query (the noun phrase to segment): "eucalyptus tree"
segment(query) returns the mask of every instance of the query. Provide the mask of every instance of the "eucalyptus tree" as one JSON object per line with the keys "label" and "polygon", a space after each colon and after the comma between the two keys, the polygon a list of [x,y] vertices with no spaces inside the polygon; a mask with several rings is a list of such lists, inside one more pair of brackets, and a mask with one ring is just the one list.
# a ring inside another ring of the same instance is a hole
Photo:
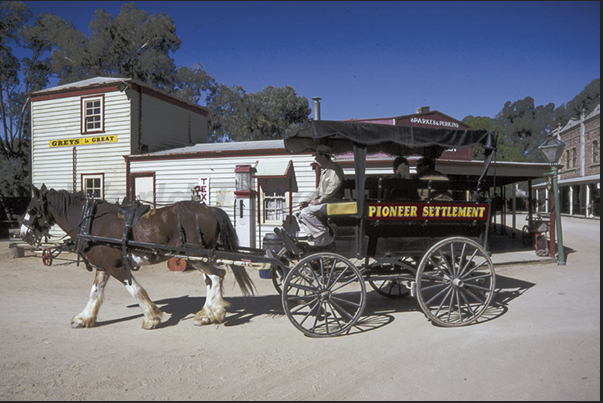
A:
{"label": "eucalyptus tree", "polygon": [[227,87],[221,84],[213,96],[207,101],[213,117],[211,138],[215,141],[238,141],[282,139],[287,133],[307,120],[311,111],[308,100],[305,96],[299,96],[291,86],[280,87],[268,86],[256,93],[246,93],[241,86]]}
{"label": "eucalyptus tree", "polygon": [[24,196],[29,194],[29,146],[30,142],[28,96],[30,92],[42,89],[47,85],[52,72],[49,52],[52,47],[53,36],[57,33],[73,28],[73,24],[67,23],[58,17],[48,14],[37,16],[31,25],[27,22],[33,17],[25,3],[9,1],[0,3],[0,121],[1,125],[0,140],[0,196]]}

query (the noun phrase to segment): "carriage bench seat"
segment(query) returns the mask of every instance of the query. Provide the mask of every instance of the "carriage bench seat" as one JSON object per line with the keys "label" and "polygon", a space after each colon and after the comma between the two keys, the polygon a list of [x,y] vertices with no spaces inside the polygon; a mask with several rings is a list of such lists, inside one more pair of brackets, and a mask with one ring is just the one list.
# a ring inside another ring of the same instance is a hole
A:
{"label": "carriage bench seat", "polygon": [[333,203],[326,203],[326,217],[345,215],[349,216],[351,215],[355,215],[358,213],[357,206],[357,202],[337,202]]}
{"label": "carriage bench seat", "polygon": [[357,203],[354,201],[345,201],[343,202],[338,202],[326,203],[319,211],[317,215],[324,223],[330,222],[342,226],[355,226],[359,218],[358,215]]}

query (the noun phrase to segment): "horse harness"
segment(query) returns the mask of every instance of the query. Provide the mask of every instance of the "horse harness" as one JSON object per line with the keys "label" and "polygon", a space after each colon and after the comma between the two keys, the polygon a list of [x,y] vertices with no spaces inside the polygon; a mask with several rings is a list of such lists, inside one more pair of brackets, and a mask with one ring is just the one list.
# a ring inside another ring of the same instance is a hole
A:
{"label": "horse harness", "polygon": [[[142,216],[150,210],[151,206],[147,204],[143,204],[139,201],[132,202],[125,196],[119,207],[119,213],[123,216],[125,225],[120,242],[122,253],[123,263],[126,269],[128,280],[128,284],[132,285],[132,270],[137,271],[140,266],[135,266],[129,253],[132,249],[128,249],[128,241],[132,239],[132,230],[138,223]],[[88,270],[92,272],[92,267],[85,257],[85,253],[95,241],[94,237],[91,233],[92,223],[95,217],[97,205],[97,200],[92,197],[88,197],[82,209],[78,231],[76,245],[76,251],[78,255],[78,266],[80,256],[85,263]],[[177,225],[179,237],[179,247],[186,245],[186,233],[181,223],[180,206],[180,201],[175,204],[177,216]],[[199,244],[204,246],[203,235],[197,220],[193,220],[195,225],[199,240]]]}

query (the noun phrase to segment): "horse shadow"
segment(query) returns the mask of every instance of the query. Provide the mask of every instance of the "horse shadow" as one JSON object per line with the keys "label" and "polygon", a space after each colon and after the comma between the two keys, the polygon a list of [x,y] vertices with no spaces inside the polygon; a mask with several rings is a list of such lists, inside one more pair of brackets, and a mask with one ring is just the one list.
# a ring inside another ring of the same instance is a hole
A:
{"label": "horse shadow", "polygon": [[[375,330],[391,324],[396,318],[395,314],[411,312],[422,312],[417,300],[409,295],[403,298],[393,299],[385,297],[370,289],[367,292],[367,303],[362,315],[345,335],[351,335]],[[248,323],[257,317],[267,315],[274,317],[285,315],[281,301],[281,296],[277,294],[272,295],[232,297],[228,299],[231,305],[228,311],[225,321],[222,325],[226,327],[237,326]],[[537,284],[497,274],[496,279],[496,292],[489,306],[479,319],[470,326],[495,320],[508,312],[510,303],[521,296]],[[165,321],[161,323],[160,328],[174,326],[180,322],[194,319],[196,312],[200,310],[206,300],[204,296],[194,297],[184,295],[179,297],[163,299],[154,301],[162,311],[171,316]],[[107,321],[97,324],[102,325],[140,318],[143,314],[139,314],[123,318]],[[139,304],[132,304],[127,308],[136,308]],[[440,325],[432,324],[437,327]]]}
{"label": "horse shadow", "polygon": [[[230,304],[223,326],[236,326],[249,322],[255,317],[266,315],[274,316],[285,315],[282,308],[280,295],[268,295],[265,296],[231,297],[227,299]],[[202,309],[206,298],[202,296],[198,297],[192,297],[188,295],[184,295],[179,297],[162,299],[153,302],[165,313],[171,317],[160,324],[159,328],[174,326],[183,321],[192,320],[197,312]],[[138,304],[131,304],[128,308],[138,307]]]}

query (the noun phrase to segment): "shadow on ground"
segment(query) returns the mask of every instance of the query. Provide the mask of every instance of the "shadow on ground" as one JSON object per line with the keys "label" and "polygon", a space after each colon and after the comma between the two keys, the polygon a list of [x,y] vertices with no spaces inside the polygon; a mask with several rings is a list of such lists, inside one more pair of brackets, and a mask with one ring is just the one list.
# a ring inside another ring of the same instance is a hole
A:
{"label": "shadow on ground", "polygon": [[[395,319],[395,314],[420,311],[419,305],[414,298],[409,295],[398,299],[387,298],[370,289],[367,292],[367,303],[361,319],[348,331],[349,335],[375,330],[393,323]],[[223,326],[237,326],[251,321],[255,318],[263,315],[276,316],[285,315],[279,294],[261,296],[244,296],[227,298],[231,305]],[[512,301],[521,296],[536,284],[505,276],[496,275],[496,293],[488,308],[475,324],[479,324],[499,318],[507,312]],[[172,316],[160,326],[162,327],[175,326],[181,321],[192,320],[197,311],[201,309],[205,301],[205,297],[191,297],[186,295],[178,297],[154,301],[165,313]],[[140,318],[141,314],[111,321],[112,323]],[[129,308],[138,308],[138,304],[131,304]],[[106,325],[110,322],[102,322],[97,325]]]}

